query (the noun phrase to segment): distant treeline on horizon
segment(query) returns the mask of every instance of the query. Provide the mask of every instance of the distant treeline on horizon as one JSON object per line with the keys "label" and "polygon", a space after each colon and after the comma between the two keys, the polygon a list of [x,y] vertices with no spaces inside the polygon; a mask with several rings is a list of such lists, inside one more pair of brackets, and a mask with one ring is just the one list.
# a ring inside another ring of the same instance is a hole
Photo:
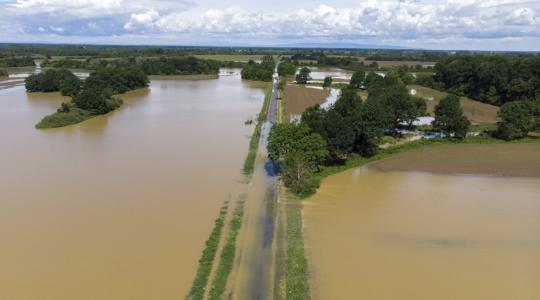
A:
{"label": "distant treeline on horizon", "polygon": [[272,47],[225,47],[193,46],[134,46],[112,45],[77,45],[33,44],[0,44],[0,60],[11,57],[32,56],[39,56],[48,58],[52,56],[95,57],[109,58],[114,57],[150,57],[211,54],[254,55],[276,54],[283,55],[303,55],[315,57],[321,54],[329,56],[335,55],[346,56],[359,56],[364,57],[368,60],[391,61],[403,61],[407,60],[424,61],[437,61],[447,56],[458,54],[469,54],[488,55],[495,54],[509,56],[537,56],[540,52],[473,51],[437,50],[407,49],[396,49],[322,48]]}

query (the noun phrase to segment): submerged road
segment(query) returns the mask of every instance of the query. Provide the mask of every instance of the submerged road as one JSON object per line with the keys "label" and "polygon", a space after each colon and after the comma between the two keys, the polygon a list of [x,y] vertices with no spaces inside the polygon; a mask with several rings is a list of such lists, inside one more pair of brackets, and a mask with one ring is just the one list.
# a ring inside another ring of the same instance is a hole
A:
{"label": "submerged road", "polygon": [[242,250],[242,262],[240,282],[240,288],[234,299],[250,299],[255,300],[272,299],[274,291],[274,242],[277,208],[276,202],[277,198],[277,185],[278,181],[274,164],[268,160],[266,148],[268,135],[272,126],[278,122],[278,98],[279,78],[277,70],[279,65],[279,58],[273,75],[272,92],[267,117],[267,121],[263,124],[259,146],[258,158],[252,183],[252,191],[249,197],[253,206],[248,216],[249,221],[245,229],[250,237]]}

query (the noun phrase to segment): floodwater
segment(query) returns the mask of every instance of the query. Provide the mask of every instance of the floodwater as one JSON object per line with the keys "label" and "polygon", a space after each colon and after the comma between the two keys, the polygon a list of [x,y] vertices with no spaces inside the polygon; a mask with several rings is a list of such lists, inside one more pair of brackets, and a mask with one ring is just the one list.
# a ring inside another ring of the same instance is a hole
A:
{"label": "floodwater", "polygon": [[191,285],[203,247],[223,200],[235,198],[241,187],[241,169],[253,127],[243,125],[244,121],[255,116],[260,109],[264,96],[263,87],[242,81],[238,75],[232,74],[215,80],[182,81],[178,80],[152,80],[149,88],[135,91],[121,96],[126,103],[119,110],[70,127],[50,130],[37,130],[33,127],[42,117],[53,112],[65,100],[57,94],[27,94],[21,86],[0,91],[0,224],[0,299],[179,299],[185,297]]}
{"label": "floodwater", "polygon": [[372,299],[376,300],[405,299],[500,299],[531,300],[540,298],[540,178],[528,177],[501,177],[474,175],[448,175],[408,171],[402,172],[390,171],[384,172],[367,167],[344,172],[327,178],[316,195],[304,202],[304,210],[306,249],[313,281],[311,285],[315,299]]}

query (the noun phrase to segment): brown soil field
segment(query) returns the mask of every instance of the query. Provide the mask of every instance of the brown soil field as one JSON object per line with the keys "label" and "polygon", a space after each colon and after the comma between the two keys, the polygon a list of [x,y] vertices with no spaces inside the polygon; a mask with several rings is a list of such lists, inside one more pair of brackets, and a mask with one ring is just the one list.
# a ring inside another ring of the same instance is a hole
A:
{"label": "brown soil field", "polygon": [[383,171],[416,171],[438,173],[463,174],[486,174],[498,176],[540,177],[540,144],[464,144],[460,145],[443,145],[424,148],[402,153],[374,164],[369,167]]}
{"label": "brown soil field", "polygon": [[301,115],[305,109],[312,106],[316,104],[323,104],[330,93],[330,89],[325,89],[309,88],[304,86],[292,85],[286,85],[284,91],[284,106],[285,114],[289,117],[293,115]]}
{"label": "brown soil field", "polygon": [[[494,124],[498,122],[497,113],[499,108],[495,106],[470,99],[462,96],[460,102],[466,116],[472,123],[479,124]],[[418,96],[426,99],[428,112],[433,116],[434,109],[441,99],[445,97],[448,93],[417,85],[409,85],[408,88],[417,90],[417,96]],[[427,100],[431,97],[433,100]]]}

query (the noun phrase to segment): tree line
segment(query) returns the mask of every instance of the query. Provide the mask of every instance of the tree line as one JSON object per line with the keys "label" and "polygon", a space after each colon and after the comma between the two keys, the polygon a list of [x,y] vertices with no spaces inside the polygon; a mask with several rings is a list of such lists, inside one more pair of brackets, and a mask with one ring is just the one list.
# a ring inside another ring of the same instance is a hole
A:
{"label": "tree line", "polygon": [[242,69],[241,74],[242,79],[248,80],[265,81],[272,81],[272,77],[274,72],[275,62],[273,56],[267,55],[262,57],[262,60],[259,64],[252,60],[250,60],[246,66]]}
{"label": "tree line", "polygon": [[533,100],[540,96],[540,57],[536,56],[510,57],[496,55],[490,56],[477,56],[464,55],[447,57],[438,62],[434,68],[435,74],[431,76],[424,76],[417,79],[417,83],[437,89],[444,90],[459,95],[466,96],[479,101],[499,106],[512,101]]}
{"label": "tree line", "polygon": [[0,66],[1,68],[14,67],[18,67],[35,66],[35,63],[32,57],[28,56],[19,57],[13,56],[9,56],[11,57],[0,58]]}
{"label": "tree line", "polygon": [[64,68],[71,69],[81,69],[94,70],[102,68],[123,68],[131,66],[136,66],[141,68],[146,75],[187,75],[210,74],[219,74],[219,67],[238,67],[240,64],[232,62],[221,62],[214,60],[201,59],[191,56],[181,56],[179,57],[140,58],[131,57],[127,58],[107,59],[100,59],[90,58],[82,60],[76,59],[47,60],[42,63],[42,67]]}

